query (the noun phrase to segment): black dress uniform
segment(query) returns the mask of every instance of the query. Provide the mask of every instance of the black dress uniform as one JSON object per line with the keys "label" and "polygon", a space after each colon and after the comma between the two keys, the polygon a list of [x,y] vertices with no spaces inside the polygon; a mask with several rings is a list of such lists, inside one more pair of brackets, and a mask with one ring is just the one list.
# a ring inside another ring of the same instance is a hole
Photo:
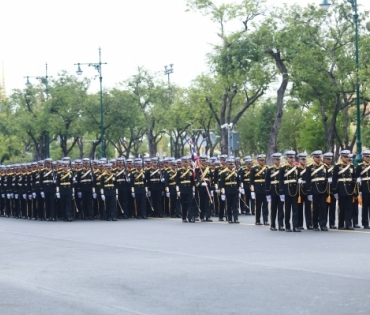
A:
{"label": "black dress uniform", "polygon": [[142,159],[135,159],[134,163],[135,163],[136,168],[132,170],[130,180],[132,197],[134,198],[135,202],[136,213],[135,214],[137,219],[144,218],[142,219],[147,219],[146,210],[146,205],[147,189],[145,183],[145,174],[142,168]]}
{"label": "black dress uniform", "polygon": [[322,231],[328,231],[327,224],[327,209],[326,205],[327,191],[327,169],[321,161],[321,157],[322,151],[316,151],[312,153],[314,163],[310,165],[306,168],[306,181],[308,189],[308,194],[312,196],[313,204],[313,229],[317,231],[319,226]]}
{"label": "black dress uniform", "polygon": [[200,217],[201,221],[212,221],[210,218],[211,215],[210,210],[211,198],[209,189],[212,185],[211,171],[209,166],[205,166],[205,162],[207,158],[206,156],[200,156],[199,158],[201,165],[196,169],[196,173],[197,181],[196,185],[198,189],[199,202],[200,212]]}
{"label": "black dress uniform", "polygon": [[115,185],[116,177],[115,179],[115,174],[111,172],[112,165],[107,163],[106,167],[107,171],[102,174],[100,178],[100,188],[101,198],[106,208],[106,220],[111,221],[117,221],[117,217],[116,202],[117,197]]}
{"label": "black dress uniform", "polygon": [[365,150],[361,153],[364,159],[364,162],[359,164],[356,168],[356,173],[357,185],[359,185],[359,190],[361,194],[362,204],[362,224],[365,229],[370,229],[369,225],[370,205],[370,150]]}
{"label": "black dress uniform", "polygon": [[72,199],[73,179],[73,175],[71,170],[69,167],[69,161],[65,161],[63,164],[63,170],[57,173],[56,186],[57,196],[60,201],[60,206],[62,214],[64,221],[72,221]]}
{"label": "black dress uniform", "polygon": [[303,224],[305,218],[305,220],[307,229],[312,230],[312,198],[307,196],[311,194],[308,193],[308,187],[306,181],[307,170],[306,161],[307,153],[298,153],[299,163],[298,167],[300,171],[300,177],[298,181],[299,185],[298,198],[298,225],[300,229],[304,230]]}
{"label": "black dress uniform", "polygon": [[[261,225],[260,219],[261,217],[261,207],[262,209],[263,223],[268,226],[268,206],[266,197],[265,184],[265,178],[267,170],[267,166],[263,165],[256,165],[251,168],[250,177],[250,186],[251,194],[255,196],[255,219],[256,225]],[[266,156],[263,154],[259,154],[261,155],[257,155],[257,160],[264,161]]]}
{"label": "black dress uniform", "polygon": [[245,192],[242,196],[244,202],[242,202],[242,213],[244,209],[244,211],[247,215],[250,214],[255,214],[255,199],[251,199],[250,180],[250,173],[252,166],[252,160],[251,156],[247,156],[243,158],[246,165],[247,166],[242,167],[239,171],[240,178],[243,183],[244,192]]}
{"label": "black dress uniform", "polygon": [[183,222],[187,222],[187,217],[190,223],[195,223],[196,212],[192,206],[192,200],[195,195],[195,183],[193,174],[193,170],[190,168],[188,164],[190,160],[188,157],[182,157],[183,167],[179,168],[177,172],[177,183],[176,190],[179,198],[181,198],[182,216]]}
{"label": "black dress uniform", "polygon": [[[227,168],[225,162],[227,155],[221,155],[220,157],[220,161],[221,165],[220,166],[215,168],[214,175],[214,180],[215,190],[216,194],[220,192],[219,187],[220,179],[223,172],[227,170]],[[224,220],[225,212],[226,201],[222,200],[219,195],[218,198],[218,211],[219,221],[223,221]]]}
{"label": "black dress uniform", "polygon": [[[284,231],[284,203],[280,200],[279,185],[279,175],[280,165],[274,165],[269,167],[266,172],[265,183],[267,199],[270,199],[271,205],[270,212],[271,222],[271,226],[270,230],[276,231],[276,215],[278,218],[278,223],[279,231]],[[278,153],[274,153],[271,158],[280,160],[282,154]]]}
{"label": "black dress uniform", "polygon": [[161,180],[162,178],[162,174],[161,170],[157,164],[159,159],[155,158],[152,161],[152,167],[148,168],[145,173],[145,180],[147,191],[148,191],[152,201],[152,205],[154,210],[154,217],[164,217],[163,213],[162,192],[162,184]]}
{"label": "black dress uniform", "polygon": [[47,159],[45,160],[46,166],[45,164],[45,169],[40,175],[40,180],[41,192],[43,193],[45,201],[45,205],[46,215],[47,219],[55,221],[56,220],[55,211],[55,196],[56,190],[54,174],[52,167],[52,161],[51,159]]}
{"label": "black dress uniform", "polygon": [[94,180],[94,174],[91,168],[90,159],[84,157],[83,161],[83,167],[76,175],[77,184],[79,188],[79,192],[80,192],[82,196],[82,210],[84,215],[84,219],[88,219],[92,220],[94,219],[93,208],[93,193],[95,193]]}
{"label": "black dress uniform", "polygon": [[226,197],[227,213],[227,219],[229,223],[239,223],[238,218],[239,211],[238,208],[238,201],[240,185],[240,181],[239,176],[234,164],[234,159],[229,158],[227,161],[228,167],[221,175],[220,181],[221,199]]}
{"label": "black dress uniform", "polygon": [[301,232],[298,225],[298,180],[300,176],[299,169],[293,163],[295,155],[295,151],[286,151],[285,155],[288,161],[288,163],[280,168],[279,173],[279,187],[280,199],[284,200],[285,212],[285,222],[286,232],[292,232],[291,228],[290,219],[292,213],[293,232]]}
{"label": "black dress uniform", "polygon": [[328,152],[323,155],[324,159],[325,166],[327,170],[327,179],[328,177],[327,186],[327,194],[326,205],[328,216],[330,229],[335,229],[337,228],[335,224],[336,220],[336,200],[333,194],[332,177],[333,175],[334,165],[332,165],[333,154],[332,152]]}
{"label": "black dress uniform", "polygon": [[172,168],[170,168],[166,171],[165,180],[165,188],[166,196],[169,200],[169,209],[171,217],[181,217],[181,215],[180,208],[176,207],[177,194],[176,187],[177,181],[177,177],[176,162],[171,162]]}
{"label": "black dress uniform", "polygon": [[348,162],[349,158],[350,150],[344,150],[340,152],[341,156],[341,162],[336,164],[333,171],[333,180],[332,178],[334,196],[339,199],[339,213],[338,228],[343,229],[347,228],[348,229],[353,230],[352,223],[352,212],[353,210],[352,201],[354,189],[354,179],[355,177],[353,165]]}
{"label": "black dress uniform", "polygon": [[129,198],[131,198],[130,191],[131,193],[130,186],[130,181],[129,177],[126,172],[126,170],[124,166],[124,159],[122,158],[117,158],[117,169],[115,170],[116,182],[116,187],[118,191],[118,200],[117,202],[118,206],[117,213],[119,213],[118,217],[121,218],[128,219],[128,206]]}

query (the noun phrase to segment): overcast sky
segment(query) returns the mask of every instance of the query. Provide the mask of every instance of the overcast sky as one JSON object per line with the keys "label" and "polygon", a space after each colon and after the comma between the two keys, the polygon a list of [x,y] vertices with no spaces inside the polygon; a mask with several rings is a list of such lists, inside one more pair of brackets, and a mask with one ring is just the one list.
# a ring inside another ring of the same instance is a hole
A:
{"label": "overcast sky", "polygon": [[[163,71],[165,64],[174,63],[174,72],[171,76],[171,81],[186,87],[195,77],[206,70],[205,54],[210,51],[210,43],[217,43],[217,26],[199,13],[186,12],[186,0],[66,0],[62,1],[50,0],[1,0],[0,37],[0,62],[4,62],[6,90],[8,94],[15,88],[23,88],[25,81],[24,76],[43,76],[45,72],[45,62],[49,64],[49,75],[56,76],[59,71],[66,70],[72,73],[76,70],[74,63],[83,62],[98,62],[98,47],[102,49],[102,61],[109,63],[103,67],[103,86],[109,88],[135,74],[137,66],[143,66],[151,71]],[[321,3],[321,0],[268,0],[269,4],[298,3],[304,5],[308,3]],[[96,73],[95,69],[84,66],[84,76],[93,77]],[[358,0],[369,9],[370,4],[364,4],[369,0]],[[231,2],[230,0],[215,0],[216,3]],[[98,88],[98,82],[94,82],[93,88]],[[33,84],[37,82],[36,78],[32,80]]]}

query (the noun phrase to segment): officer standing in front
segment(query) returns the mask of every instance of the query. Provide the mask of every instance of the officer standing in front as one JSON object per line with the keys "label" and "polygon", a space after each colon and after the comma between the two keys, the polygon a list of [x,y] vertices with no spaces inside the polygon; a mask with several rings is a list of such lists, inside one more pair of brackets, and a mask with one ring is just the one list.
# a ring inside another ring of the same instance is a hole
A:
{"label": "officer standing in front", "polygon": [[362,224],[364,229],[370,229],[369,225],[370,205],[370,150],[362,150],[363,163],[360,163],[356,168],[356,182],[359,187],[360,195],[362,199]]}
{"label": "officer standing in front", "polygon": [[298,180],[300,176],[300,172],[296,165],[294,165],[295,151],[286,151],[285,155],[287,163],[280,168],[279,173],[279,189],[280,197],[281,201],[285,203],[285,222],[286,232],[292,232],[290,221],[291,215],[292,213],[293,232],[301,232],[298,225]]}
{"label": "officer standing in front", "polygon": [[353,165],[349,162],[350,156],[350,150],[342,150],[340,153],[340,162],[335,165],[333,172],[333,177],[332,181],[333,185],[333,192],[335,197],[339,203],[339,211],[338,228],[342,230],[346,229],[350,230],[354,229],[352,225],[352,216],[353,208],[352,201],[354,189],[354,183],[353,181],[355,177]]}

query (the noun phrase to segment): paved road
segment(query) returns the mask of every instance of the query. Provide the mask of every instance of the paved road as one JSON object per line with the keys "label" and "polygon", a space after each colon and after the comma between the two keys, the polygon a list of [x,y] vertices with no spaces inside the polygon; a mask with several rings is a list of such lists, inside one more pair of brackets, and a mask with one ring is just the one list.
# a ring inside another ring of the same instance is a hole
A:
{"label": "paved road", "polygon": [[0,314],[33,314],[37,315],[64,314],[170,314],[352,314],[368,314],[370,307],[370,233],[338,231],[322,232],[305,231],[301,233],[271,232],[267,227],[253,225],[253,217],[242,216],[240,225],[215,222],[209,223],[183,224],[179,219],[157,219],[110,222],[101,221],[45,222],[0,218]]}

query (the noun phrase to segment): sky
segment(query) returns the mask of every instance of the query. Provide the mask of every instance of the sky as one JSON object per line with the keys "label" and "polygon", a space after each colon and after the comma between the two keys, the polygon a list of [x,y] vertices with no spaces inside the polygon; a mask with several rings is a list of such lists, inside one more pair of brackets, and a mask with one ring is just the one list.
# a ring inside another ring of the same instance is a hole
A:
{"label": "sky", "polygon": [[[0,9],[0,69],[4,65],[6,91],[8,96],[14,88],[23,88],[26,81],[25,76],[45,76],[45,62],[48,63],[49,76],[56,76],[62,69],[74,74],[77,69],[74,63],[95,63],[99,61],[98,50],[101,46],[102,61],[108,64],[102,66],[103,86],[110,89],[135,74],[138,67],[142,66],[153,72],[164,72],[164,65],[174,64],[174,72],[171,76],[171,82],[185,87],[200,74],[207,71],[206,55],[211,49],[211,43],[217,43],[217,25],[199,13],[186,11],[186,0],[66,0],[62,1],[50,0],[1,0]],[[291,4],[298,3],[302,5],[313,3],[319,4],[322,0],[267,0],[269,5]],[[83,75],[92,78],[98,73],[91,67],[83,66]],[[92,89],[98,90],[98,79],[92,83]],[[213,0],[217,5],[232,0]],[[37,83],[36,78],[30,78],[32,83]],[[359,4],[369,2],[366,0],[359,0]],[[364,4],[366,8],[370,9],[370,4]],[[167,78],[163,75],[163,81]]]}

